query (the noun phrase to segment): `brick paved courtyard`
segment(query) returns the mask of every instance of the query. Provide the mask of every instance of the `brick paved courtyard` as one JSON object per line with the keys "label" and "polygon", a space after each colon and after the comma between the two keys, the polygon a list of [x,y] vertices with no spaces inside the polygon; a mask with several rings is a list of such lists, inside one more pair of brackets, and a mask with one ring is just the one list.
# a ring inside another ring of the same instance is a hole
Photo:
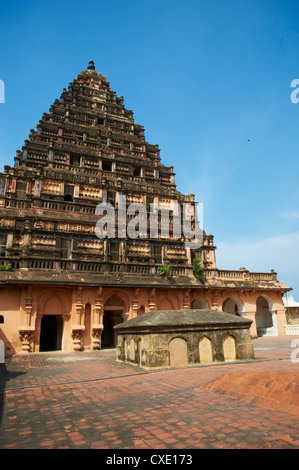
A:
{"label": "brick paved courtyard", "polygon": [[261,338],[253,341],[256,358],[254,362],[248,362],[192,367],[175,370],[163,370],[148,372],[134,366],[115,363],[115,349],[81,353],[36,353],[28,355],[17,355],[7,361],[1,370],[1,449],[222,449],[299,449],[299,415],[298,410],[299,364],[291,362],[291,341],[296,337],[279,337],[275,338]]}

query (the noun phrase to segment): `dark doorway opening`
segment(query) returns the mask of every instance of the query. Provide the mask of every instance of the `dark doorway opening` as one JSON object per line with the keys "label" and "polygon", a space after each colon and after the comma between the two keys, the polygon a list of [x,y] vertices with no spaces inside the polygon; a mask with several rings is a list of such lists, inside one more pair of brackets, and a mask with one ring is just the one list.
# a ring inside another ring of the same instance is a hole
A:
{"label": "dark doorway opening", "polygon": [[58,315],[44,315],[41,320],[40,342],[40,346],[39,351],[50,351],[61,350],[62,340],[63,321],[62,316]]}
{"label": "dark doorway opening", "polygon": [[102,348],[115,348],[117,339],[116,330],[115,332],[114,327],[118,324],[123,322],[122,314],[124,310],[120,311],[110,310],[105,310],[103,318],[103,330],[101,338],[101,342]]}

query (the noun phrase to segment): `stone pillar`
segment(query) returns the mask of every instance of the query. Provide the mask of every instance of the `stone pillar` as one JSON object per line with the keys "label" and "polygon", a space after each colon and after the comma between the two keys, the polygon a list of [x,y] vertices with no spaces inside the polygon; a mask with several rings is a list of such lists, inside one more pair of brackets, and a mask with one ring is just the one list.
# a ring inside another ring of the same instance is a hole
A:
{"label": "stone pillar", "polygon": [[23,240],[23,245],[22,254],[23,252],[26,256],[27,255],[29,250],[31,246],[32,234],[31,230],[26,229],[28,230],[24,233]]}
{"label": "stone pillar", "polygon": [[19,334],[22,344],[22,351],[29,352],[31,349],[30,343],[32,339],[35,330],[35,326],[31,326],[31,320],[33,305],[32,290],[32,286],[27,286],[26,292],[24,288],[22,294],[23,300],[21,303],[21,308],[24,312],[22,316],[23,318],[23,324],[19,326]]}
{"label": "stone pillar", "polygon": [[137,317],[138,315],[139,304],[138,300],[134,299],[133,301],[132,299],[132,306],[133,318]]}
{"label": "stone pillar", "polygon": [[124,322],[126,322],[128,320],[129,316],[130,315],[126,312],[123,312],[121,315]]}
{"label": "stone pillar", "polygon": [[108,254],[109,256],[108,249],[109,249],[108,242],[105,238],[104,241],[104,250],[103,248],[104,252],[104,261],[107,261],[108,259]]}
{"label": "stone pillar", "polygon": [[219,305],[218,292],[216,291],[211,291],[211,309],[214,310],[219,310]]}
{"label": "stone pillar", "polygon": [[183,304],[183,309],[187,309],[189,310],[191,308],[190,303],[190,289],[186,289],[188,290],[184,293]]}
{"label": "stone pillar", "polygon": [[32,286],[28,286],[27,289],[25,300],[25,324],[26,326],[30,326],[31,322],[31,318],[33,305],[32,290]]}
{"label": "stone pillar", "polygon": [[98,287],[97,294],[95,302],[94,312],[94,316],[92,326],[92,333],[93,349],[96,350],[100,350],[101,348],[101,337],[103,330],[103,313],[104,315],[103,306],[103,300],[102,287]]}
{"label": "stone pillar", "polygon": [[285,326],[287,323],[286,314],[286,310],[283,305],[281,307],[275,311],[276,316],[276,320],[277,332],[278,336],[282,336],[286,335],[286,331]]}
{"label": "stone pillar", "polygon": [[125,250],[126,246],[124,241],[120,242],[120,261],[123,262],[126,260],[126,248]]}
{"label": "stone pillar", "polygon": [[85,329],[84,325],[81,325],[82,309],[83,309],[82,298],[82,286],[79,286],[77,290],[76,306],[75,315],[75,323],[76,324],[72,325],[72,329],[73,347],[75,351],[79,351],[82,350],[82,335]]}
{"label": "stone pillar", "polygon": [[132,306],[133,318],[137,317],[138,316],[139,304],[138,297],[139,291],[138,287],[135,291],[135,295],[133,300],[132,301]]}
{"label": "stone pillar", "polygon": [[76,309],[76,313],[75,324],[77,325],[81,325],[82,307],[83,309],[82,298],[82,286],[79,286],[77,292]]}
{"label": "stone pillar", "polygon": [[244,302],[244,306],[246,314],[246,317],[251,320],[252,320],[252,323],[250,329],[250,334],[252,338],[256,338],[257,336],[256,315],[256,305],[257,295],[253,292],[248,292],[250,293],[246,294],[248,297]]}
{"label": "stone pillar", "polygon": [[188,260],[188,264],[191,265],[192,265],[191,253],[191,249],[190,248],[186,248],[185,251],[186,251],[186,255]]}
{"label": "stone pillar", "polygon": [[32,244],[32,230],[31,223],[30,219],[26,219],[24,223],[23,230],[22,229],[23,239],[22,247],[21,260],[21,265],[20,269],[23,269],[28,270],[29,266],[29,257],[30,251]]}
{"label": "stone pillar", "polygon": [[7,240],[6,249],[8,250],[12,249],[13,243],[13,239],[14,235],[12,234],[8,234],[7,236]]}

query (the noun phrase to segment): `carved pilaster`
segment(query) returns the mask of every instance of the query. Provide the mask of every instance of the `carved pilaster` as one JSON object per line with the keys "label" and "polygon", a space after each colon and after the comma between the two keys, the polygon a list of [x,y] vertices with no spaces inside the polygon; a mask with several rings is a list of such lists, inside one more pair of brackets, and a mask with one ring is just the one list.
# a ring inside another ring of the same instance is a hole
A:
{"label": "carved pilaster", "polygon": [[155,289],[152,289],[150,295],[150,297],[148,303],[148,307],[149,311],[153,311],[156,310],[156,294]]}
{"label": "carved pilaster", "polygon": [[133,301],[132,299],[132,304],[133,318],[137,317],[138,316],[139,302],[138,297],[139,293],[139,289],[137,288],[135,291],[135,295]]}
{"label": "carved pilaster", "polygon": [[94,319],[94,323],[96,324],[100,324],[102,323],[103,315],[103,298],[102,287],[99,287],[97,292],[97,296],[95,300]]}
{"label": "carved pilaster", "polygon": [[124,311],[121,315],[124,322],[128,320],[129,314],[125,312]]}
{"label": "carved pilaster", "polygon": [[76,324],[79,325],[81,324],[81,319],[83,306],[82,299],[82,286],[79,286],[77,291],[76,308]]}
{"label": "carved pilaster", "polygon": [[94,315],[93,323],[92,328],[92,332],[93,350],[97,350],[101,349],[101,337],[103,330],[103,294],[102,287],[99,287],[97,291],[97,295],[95,300]]}
{"label": "carved pilaster", "polygon": [[219,305],[218,292],[215,290],[211,292],[212,309],[217,310],[219,309]]}
{"label": "carved pilaster", "polygon": [[28,327],[29,326],[31,322],[31,318],[33,306],[32,290],[32,286],[28,286],[26,295],[25,300],[25,323]]}
{"label": "carved pilaster", "polygon": [[190,289],[188,289],[185,293],[183,300],[183,309],[189,309],[191,308],[190,303]]}

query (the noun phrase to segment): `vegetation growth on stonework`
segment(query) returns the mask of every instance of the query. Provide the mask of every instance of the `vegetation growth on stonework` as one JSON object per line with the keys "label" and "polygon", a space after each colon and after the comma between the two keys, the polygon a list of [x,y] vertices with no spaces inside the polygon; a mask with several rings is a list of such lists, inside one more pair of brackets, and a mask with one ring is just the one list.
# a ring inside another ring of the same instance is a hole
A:
{"label": "vegetation growth on stonework", "polygon": [[171,269],[172,269],[170,265],[164,265],[166,266],[158,267],[158,274],[164,277],[168,278],[170,275]]}
{"label": "vegetation growth on stonework", "polygon": [[8,265],[3,266],[5,265],[0,265],[0,271],[7,271],[11,270],[12,266],[11,264],[6,264]]}
{"label": "vegetation growth on stonework", "polygon": [[201,281],[202,281],[204,277],[203,278],[203,273],[204,269],[201,264],[202,263],[201,259],[194,259],[192,262],[193,269],[193,273],[196,278]]}

